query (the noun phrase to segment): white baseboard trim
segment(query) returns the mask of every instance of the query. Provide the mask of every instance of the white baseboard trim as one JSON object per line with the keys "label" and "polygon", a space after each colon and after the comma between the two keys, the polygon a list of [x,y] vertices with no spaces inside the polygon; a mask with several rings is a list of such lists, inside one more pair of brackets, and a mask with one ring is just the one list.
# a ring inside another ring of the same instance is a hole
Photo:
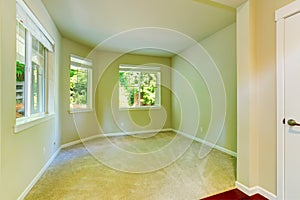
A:
{"label": "white baseboard trim", "polygon": [[250,187],[247,187],[244,185],[238,182],[236,182],[236,188],[243,192],[249,196],[251,196],[255,194],[259,193],[258,188],[257,186],[249,188]]}
{"label": "white baseboard trim", "polygon": [[61,149],[62,149],[78,144],[83,142],[81,140],[77,140],[75,141],[74,141],[67,143],[61,145]]}
{"label": "white baseboard trim", "polygon": [[101,135],[101,137],[111,137],[120,136],[133,135],[148,134],[152,133],[165,132],[169,132],[174,130],[170,128],[166,128],[168,129],[157,129],[149,130],[137,131],[127,132],[111,133],[106,133]]}
{"label": "white baseboard trim", "polygon": [[136,135],[145,134],[161,132],[166,132],[173,131],[173,129],[169,128],[165,128],[167,129],[161,129],[145,130],[141,131],[123,132],[119,132],[111,133],[99,134],[95,135],[85,138],[74,141],[61,145],[61,149],[65,148],[78,144],[94,139],[104,137],[114,137],[130,135]]}
{"label": "white baseboard trim", "polygon": [[181,135],[188,138],[196,141],[206,145],[208,146],[216,149],[230,155],[234,157],[237,157],[237,153],[220,146],[215,144],[213,144],[209,142],[194,136],[188,134],[177,130],[172,129],[172,131]]}
{"label": "white baseboard trim", "polygon": [[265,188],[258,187],[259,193],[260,194],[270,200],[277,200],[277,196],[270,192],[264,189]]}
{"label": "white baseboard trim", "polygon": [[272,193],[266,190],[265,189],[258,186],[252,187],[250,188],[238,182],[236,182],[236,188],[243,192],[249,196],[251,196],[255,194],[259,194],[270,200],[275,200],[277,199],[276,195],[275,195]]}
{"label": "white baseboard trim", "polygon": [[50,158],[47,162],[39,172],[33,179],[30,183],[18,198],[18,200],[23,200],[32,188],[37,182],[40,178],[45,172],[56,157],[60,151],[60,147]]}
{"label": "white baseboard trim", "polygon": [[98,134],[96,135],[95,135],[85,138],[77,140],[67,143],[66,143],[62,145],[61,146],[60,148],[62,149],[75,145],[82,143],[86,141],[87,141],[101,137],[102,137],[102,134]]}

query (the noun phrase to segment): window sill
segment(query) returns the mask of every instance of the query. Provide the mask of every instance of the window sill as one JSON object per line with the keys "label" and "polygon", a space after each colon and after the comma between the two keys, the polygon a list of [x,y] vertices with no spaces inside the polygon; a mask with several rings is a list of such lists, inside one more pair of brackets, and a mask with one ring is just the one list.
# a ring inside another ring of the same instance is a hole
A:
{"label": "window sill", "polygon": [[40,124],[54,118],[55,114],[51,113],[53,114],[47,114],[41,115],[34,117],[32,117],[24,119],[18,120],[15,126],[14,127],[14,132],[17,133],[21,132],[22,131],[30,128]]}
{"label": "window sill", "polygon": [[161,106],[145,106],[141,107],[122,107],[118,109],[122,111],[123,110],[156,110],[161,109]]}
{"label": "window sill", "polygon": [[68,113],[70,114],[83,113],[93,112],[93,109],[79,109],[77,110],[69,110]]}

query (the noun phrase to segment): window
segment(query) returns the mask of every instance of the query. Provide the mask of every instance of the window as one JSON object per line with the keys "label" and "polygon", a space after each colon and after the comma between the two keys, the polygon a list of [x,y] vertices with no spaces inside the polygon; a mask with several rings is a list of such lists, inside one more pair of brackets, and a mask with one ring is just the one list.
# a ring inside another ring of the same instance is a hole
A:
{"label": "window", "polygon": [[16,113],[17,123],[22,121],[24,119],[31,119],[45,114],[47,110],[46,105],[46,75],[47,51],[53,51],[54,42],[46,32],[42,26],[27,7],[23,1],[18,0],[16,6],[17,10],[16,37]]}
{"label": "window", "polygon": [[90,110],[92,109],[92,70],[91,65],[92,67],[92,63],[90,60],[84,59],[74,55],[71,55],[70,77],[70,108],[71,112]]}
{"label": "window", "polygon": [[119,70],[119,108],[137,108],[156,107],[160,106],[160,67],[144,66],[136,66],[120,65]]}

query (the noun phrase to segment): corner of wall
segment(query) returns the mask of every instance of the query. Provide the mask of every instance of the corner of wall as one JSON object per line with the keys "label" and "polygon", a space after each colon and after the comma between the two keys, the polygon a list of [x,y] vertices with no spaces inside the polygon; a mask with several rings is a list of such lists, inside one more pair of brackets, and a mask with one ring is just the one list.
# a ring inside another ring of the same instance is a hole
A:
{"label": "corner of wall", "polygon": [[237,161],[237,181],[242,183],[249,187],[255,186],[259,183],[258,160],[258,150],[257,131],[255,131],[256,124],[255,123],[255,111],[256,79],[253,73],[255,66],[255,50],[252,45],[255,41],[255,32],[253,24],[254,19],[253,6],[253,1],[248,1],[237,9],[237,87],[237,141],[238,145],[237,154],[238,152]]}

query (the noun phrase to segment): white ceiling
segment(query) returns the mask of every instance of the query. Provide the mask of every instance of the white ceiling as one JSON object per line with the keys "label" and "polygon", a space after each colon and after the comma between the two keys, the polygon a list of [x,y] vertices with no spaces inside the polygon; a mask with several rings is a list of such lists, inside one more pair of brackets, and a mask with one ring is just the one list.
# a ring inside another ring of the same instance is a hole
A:
{"label": "white ceiling", "polygon": [[[188,42],[184,43],[184,39],[179,43],[176,34],[169,37],[164,34],[160,38],[159,33],[152,37],[152,33],[153,29],[146,27],[156,27],[159,29],[173,30],[179,33],[185,34],[195,40],[199,41],[221,29],[235,22],[235,10],[231,9],[227,6],[219,6],[214,2],[211,3],[207,0],[137,0],[42,0],[49,13],[62,35],[67,38],[89,46],[94,47],[105,40],[117,34],[121,35],[125,31],[126,33],[135,32],[133,34],[122,37],[122,41],[106,43],[105,49],[112,51],[118,51],[121,49],[128,49],[128,45],[138,46],[136,43],[142,40],[152,41],[158,43],[168,41],[166,45],[170,44],[174,46],[177,42],[177,52],[190,45]],[[156,51],[151,50],[143,53],[146,54],[168,56],[164,51]],[[213,0],[216,1],[225,1],[232,3],[233,1],[241,3],[242,0]],[[142,31],[131,31],[134,29],[142,29],[147,28]],[[151,30],[148,34],[144,34],[146,30]],[[228,5],[235,8],[237,4],[232,5]]]}

